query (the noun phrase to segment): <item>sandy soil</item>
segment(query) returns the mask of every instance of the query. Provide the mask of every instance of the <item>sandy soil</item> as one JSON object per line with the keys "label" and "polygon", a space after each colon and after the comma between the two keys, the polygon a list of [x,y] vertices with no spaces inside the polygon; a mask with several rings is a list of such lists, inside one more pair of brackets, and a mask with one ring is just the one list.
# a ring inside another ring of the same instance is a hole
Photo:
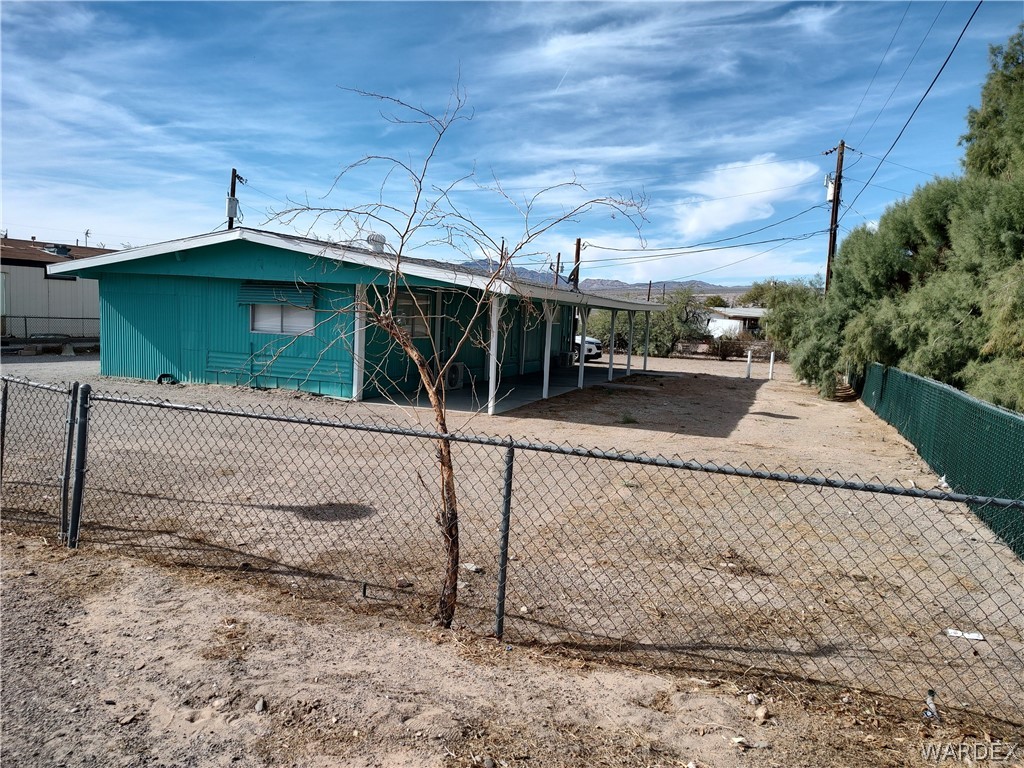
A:
{"label": "sandy soil", "polygon": [[[713,766],[923,765],[922,744],[1011,742],[1024,740],[1019,726],[988,718],[952,717],[940,724],[921,719],[919,707],[846,689],[699,668],[668,673],[594,662],[529,644],[501,643],[468,627],[446,630],[372,611],[351,610],[234,580],[216,571],[166,568],[94,548],[63,551],[50,539],[5,532],[0,538],[3,643],[0,758],[5,766],[300,766],[340,768],[371,766]],[[881,478],[930,488],[938,482],[902,438],[857,402],[825,403],[794,381],[784,365],[768,383],[763,366],[747,381],[743,363],[660,359],[651,365],[660,376],[564,396],[498,417],[455,415],[455,426],[475,432],[725,462]],[[159,387],[151,383],[97,380],[95,360],[24,358],[4,365],[4,373],[45,381],[90,380],[97,389],[180,402],[220,402],[243,408],[302,409],[303,413],[422,424],[426,417],[412,409],[373,404],[347,405],[302,395],[204,386]],[[1024,753],[1002,764],[1024,766]]]}

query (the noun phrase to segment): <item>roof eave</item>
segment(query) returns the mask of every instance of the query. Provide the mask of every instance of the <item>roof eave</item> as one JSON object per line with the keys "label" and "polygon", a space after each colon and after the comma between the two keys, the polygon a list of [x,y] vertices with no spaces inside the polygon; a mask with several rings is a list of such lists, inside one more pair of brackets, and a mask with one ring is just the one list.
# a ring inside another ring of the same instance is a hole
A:
{"label": "roof eave", "polygon": [[[285,235],[241,228],[237,228],[124,250],[67,263],[48,265],[47,274],[64,274],[122,263],[160,255],[238,240],[242,240],[304,253],[314,256],[366,266],[388,272],[394,270],[394,260],[391,256],[348,248],[343,245],[291,238]],[[462,287],[504,295],[520,296],[592,308],[638,311],[662,311],[665,305],[599,296],[521,282],[505,278],[471,274],[458,269],[457,265],[434,266],[408,261],[400,264],[400,274],[453,284]]]}

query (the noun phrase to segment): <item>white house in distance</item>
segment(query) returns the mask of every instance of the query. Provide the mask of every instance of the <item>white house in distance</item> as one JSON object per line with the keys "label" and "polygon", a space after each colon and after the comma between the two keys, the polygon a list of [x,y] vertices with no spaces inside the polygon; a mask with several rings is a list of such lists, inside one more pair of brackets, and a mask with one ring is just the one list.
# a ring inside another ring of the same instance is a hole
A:
{"label": "white house in distance", "polygon": [[735,308],[716,308],[708,313],[708,334],[716,338],[724,336],[734,337],[744,333],[758,333],[761,327],[760,322],[768,310],[762,307],[737,307]]}
{"label": "white house in distance", "polygon": [[69,245],[4,237],[0,241],[0,316],[2,320],[2,335],[5,340],[18,340],[44,336],[97,339],[99,335],[99,296],[97,280],[71,276],[47,275],[47,266],[110,253],[109,249]]}

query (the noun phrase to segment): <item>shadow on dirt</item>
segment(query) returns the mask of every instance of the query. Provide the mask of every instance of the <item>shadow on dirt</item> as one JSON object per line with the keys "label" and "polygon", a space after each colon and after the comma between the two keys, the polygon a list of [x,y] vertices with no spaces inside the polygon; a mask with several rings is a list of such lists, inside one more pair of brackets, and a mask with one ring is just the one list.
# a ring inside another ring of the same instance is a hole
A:
{"label": "shadow on dirt", "polygon": [[[623,427],[685,435],[724,438],[732,434],[740,420],[749,415],[759,389],[768,381],[702,373],[677,376],[654,374],[638,374],[606,384],[600,384],[529,404],[508,412],[508,416],[527,419],[540,419],[587,425]],[[797,416],[760,413],[775,418],[796,420]]]}
{"label": "shadow on dirt", "polygon": [[376,511],[373,507],[364,504],[346,503],[327,503],[314,505],[271,505],[264,508],[280,511],[294,512],[298,517],[315,522],[339,522],[355,520],[375,515]]}

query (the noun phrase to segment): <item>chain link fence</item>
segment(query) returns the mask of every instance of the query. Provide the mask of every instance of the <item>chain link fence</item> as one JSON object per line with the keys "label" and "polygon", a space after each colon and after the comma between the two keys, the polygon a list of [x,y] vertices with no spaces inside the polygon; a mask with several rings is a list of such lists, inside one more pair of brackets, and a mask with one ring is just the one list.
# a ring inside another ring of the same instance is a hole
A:
{"label": "chain link fence", "polygon": [[[868,367],[863,390],[864,403],[908,439],[936,474],[943,476],[951,488],[962,493],[1024,498],[1024,416],[982,401],[945,384],[876,363]],[[1024,558],[1024,517],[995,508],[976,507],[975,512],[1012,547],[1018,556]]]}
{"label": "chain link fence", "polygon": [[44,338],[99,339],[100,318],[77,318],[3,315],[0,335],[28,341],[34,338]]}
{"label": "chain link fence", "polygon": [[[444,572],[440,531],[433,519],[438,497],[437,440],[452,440],[459,497],[461,563],[457,623],[481,634],[495,633],[510,641],[669,669],[763,672],[891,695],[918,703],[933,688],[945,706],[980,711],[1024,725],[1024,564],[1012,551],[1022,542],[1000,540],[970,508],[1024,516],[1024,501],[929,491],[842,479],[465,435],[443,435],[380,424],[342,423],[285,412],[248,413],[227,408],[178,405],[89,392],[83,385],[79,421],[87,414],[88,478],[82,499],[81,541],[174,565],[221,571],[264,582],[296,596],[329,599],[359,612],[390,612],[430,620]],[[26,482],[35,464],[59,467],[68,442],[59,438],[71,393],[7,380],[4,525],[19,526],[32,504],[28,488],[44,496],[58,485]],[[21,489],[14,508],[7,507],[11,484]]]}
{"label": "chain link fence", "polygon": [[0,391],[0,468],[3,490],[3,520],[8,524],[15,524],[27,532],[63,537],[66,532],[70,489],[77,384],[57,386],[4,377]]}

